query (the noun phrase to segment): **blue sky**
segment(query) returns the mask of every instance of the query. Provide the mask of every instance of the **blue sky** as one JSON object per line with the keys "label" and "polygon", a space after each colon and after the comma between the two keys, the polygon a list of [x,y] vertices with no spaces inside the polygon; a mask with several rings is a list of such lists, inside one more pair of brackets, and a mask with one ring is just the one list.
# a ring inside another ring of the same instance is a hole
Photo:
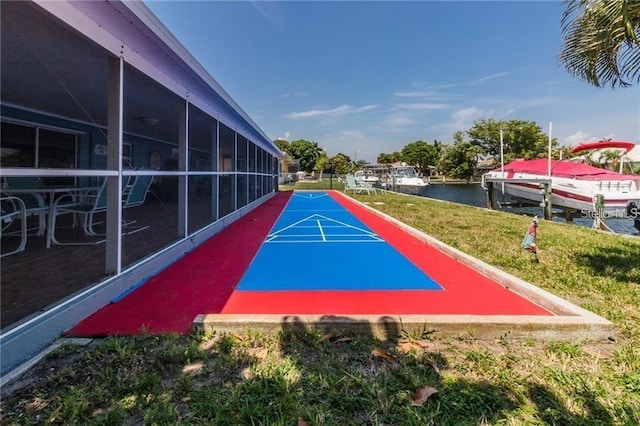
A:
{"label": "blue sky", "polygon": [[559,26],[564,4],[557,1],[470,1],[345,2],[275,1],[151,1],[145,3],[226,91],[248,113],[270,138],[305,139],[315,141],[331,155],[339,152],[374,163],[379,153],[398,151],[415,140],[452,142],[453,132],[469,129],[478,118],[534,120],[546,133],[552,121],[552,134],[561,144],[570,145],[607,138],[640,142],[640,85],[624,89],[596,88],[569,75],[558,60],[562,40]]}

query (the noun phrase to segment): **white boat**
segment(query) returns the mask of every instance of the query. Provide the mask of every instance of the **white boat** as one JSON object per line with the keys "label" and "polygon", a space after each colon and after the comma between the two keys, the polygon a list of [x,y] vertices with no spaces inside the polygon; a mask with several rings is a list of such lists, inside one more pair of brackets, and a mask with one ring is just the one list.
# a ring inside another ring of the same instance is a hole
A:
{"label": "white boat", "polygon": [[[625,174],[594,167],[584,163],[562,160],[537,159],[515,161],[483,175],[483,186],[486,181],[504,182],[504,192],[517,199],[538,203],[543,202],[543,195],[537,180],[543,181],[551,179],[551,203],[553,207],[580,212],[586,217],[593,217],[596,210],[596,198],[600,193],[604,199],[604,218],[640,218],[640,175]],[[617,141],[612,148],[634,149],[635,144],[628,142],[623,146]],[[575,147],[573,153],[592,148],[593,144]],[[607,148],[605,141],[598,145],[598,149]],[[495,188],[501,188],[498,183]],[[549,167],[551,172],[548,176]]]}
{"label": "white boat", "polygon": [[380,186],[380,177],[373,174],[367,170],[359,170],[355,172],[354,176],[357,181],[365,185],[372,187],[376,187]]}
{"label": "white boat", "polygon": [[388,175],[386,185],[385,183],[386,188],[398,192],[416,195],[420,194],[429,184],[429,183],[419,176],[419,175],[414,167],[405,165],[400,165],[402,166],[391,167]]}

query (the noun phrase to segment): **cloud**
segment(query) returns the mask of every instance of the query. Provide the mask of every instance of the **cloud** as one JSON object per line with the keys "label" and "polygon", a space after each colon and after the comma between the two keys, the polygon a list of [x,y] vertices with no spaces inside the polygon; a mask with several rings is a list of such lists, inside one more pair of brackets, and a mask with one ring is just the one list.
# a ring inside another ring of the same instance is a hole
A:
{"label": "cloud", "polygon": [[490,117],[495,116],[495,110],[486,110],[475,107],[470,107],[468,108],[464,108],[457,110],[451,114],[451,119],[447,122],[442,123],[429,127],[433,130],[438,130],[455,131],[468,129],[472,127],[474,121],[482,117]]}
{"label": "cloud", "polygon": [[579,145],[579,144],[591,142],[596,142],[607,139],[616,139],[616,134],[609,134],[603,137],[596,137],[591,135],[589,132],[578,131],[564,138],[564,143],[571,146]]}
{"label": "cloud", "polygon": [[438,103],[410,103],[408,104],[396,104],[392,109],[392,111],[405,110],[410,110],[414,111],[419,110],[427,110],[446,109],[452,107],[448,104]]}
{"label": "cloud", "polygon": [[473,81],[469,84],[476,84],[480,83],[497,78],[500,78],[512,74],[509,72],[503,72],[499,73],[496,73]]}
{"label": "cloud", "polygon": [[589,134],[581,131],[578,131],[568,136],[564,139],[564,142],[571,146],[580,144],[581,143],[588,141],[590,137]]}
{"label": "cloud", "polygon": [[471,120],[471,119],[479,117],[483,115],[483,110],[475,107],[469,107],[471,108],[466,108],[455,111],[452,115],[452,118],[457,122],[462,122]]}
{"label": "cloud", "polygon": [[404,114],[397,113],[386,116],[383,120],[378,122],[372,127],[375,131],[380,132],[401,132],[413,127],[417,122],[413,119]]}
{"label": "cloud", "polygon": [[393,95],[397,97],[427,97],[432,95],[436,92],[418,92],[412,91],[414,92],[394,92]]}
{"label": "cloud", "polygon": [[307,119],[321,117],[333,117],[359,113],[369,111],[378,108],[378,105],[368,105],[356,108],[350,105],[343,105],[339,107],[331,109],[317,109],[300,112],[293,112],[286,115],[285,118],[296,119]]}
{"label": "cloud", "polygon": [[361,131],[357,130],[342,130],[337,132],[337,138],[340,139],[361,139],[363,138],[363,134]]}
{"label": "cloud", "polygon": [[281,10],[279,6],[276,2],[254,1],[250,1],[250,4],[266,19],[277,29],[283,33],[285,25],[285,21]]}
{"label": "cloud", "polygon": [[[453,99],[453,96],[441,93],[436,90],[430,90],[428,91],[411,91],[403,92],[399,91],[393,92],[393,96],[401,98],[421,98],[432,101]],[[453,87],[453,85],[450,85],[446,87]]]}

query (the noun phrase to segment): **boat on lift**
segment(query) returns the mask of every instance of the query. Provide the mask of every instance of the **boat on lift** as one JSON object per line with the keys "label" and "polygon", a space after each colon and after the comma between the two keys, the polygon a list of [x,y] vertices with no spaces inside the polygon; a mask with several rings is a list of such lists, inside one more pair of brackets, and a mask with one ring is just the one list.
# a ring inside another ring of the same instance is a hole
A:
{"label": "boat on lift", "polygon": [[[568,160],[533,159],[535,160],[517,160],[489,172],[483,175],[483,187],[486,181],[504,182],[504,192],[516,199],[540,204],[544,197],[540,185],[535,181],[546,182],[551,181],[551,203],[553,207],[580,213],[586,217],[593,217],[597,209],[596,202],[598,194],[603,196],[604,218],[640,218],[640,175],[626,174],[595,167],[585,163]],[[604,142],[584,144],[573,149],[573,153],[594,149],[614,148],[623,150],[625,154],[636,146],[633,142],[604,141]]]}

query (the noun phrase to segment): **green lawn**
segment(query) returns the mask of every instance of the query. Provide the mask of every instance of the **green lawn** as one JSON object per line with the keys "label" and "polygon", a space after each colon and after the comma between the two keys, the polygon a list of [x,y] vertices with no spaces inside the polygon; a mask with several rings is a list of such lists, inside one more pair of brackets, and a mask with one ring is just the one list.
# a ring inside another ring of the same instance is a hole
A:
{"label": "green lawn", "polygon": [[[87,347],[63,346],[27,373],[23,388],[3,388],[1,424],[79,423],[84,424],[135,424],[424,425],[528,424],[533,425],[640,425],[640,239],[606,234],[585,228],[542,221],[539,227],[540,264],[518,247],[530,218],[419,198],[386,193],[378,196],[358,195],[353,197],[480,259],[609,319],[618,327],[613,341],[576,343],[508,340],[482,341],[467,335],[433,341],[426,336],[401,334],[395,341],[378,341],[370,336],[345,336],[297,332],[295,325],[274,336],[251,332],[230,335],[121,337],[99,340]],[[433,388],[438,392],[426,401],[416,401],[418,391]]]}

